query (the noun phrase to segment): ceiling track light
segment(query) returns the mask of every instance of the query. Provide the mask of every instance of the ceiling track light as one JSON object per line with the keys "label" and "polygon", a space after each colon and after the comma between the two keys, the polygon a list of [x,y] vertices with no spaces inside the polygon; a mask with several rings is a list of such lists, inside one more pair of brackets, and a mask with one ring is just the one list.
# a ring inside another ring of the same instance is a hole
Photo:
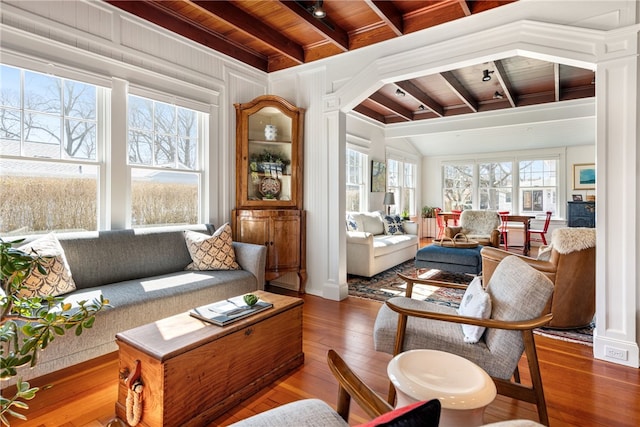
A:
{"label": "ceiling track light", "polygon": [[323,8],[322,6],[323,4],[323,0],[317,0],[315,4],[310,8],[313,16],[318,19],[321,19],[326,17],[326,13]]}
{"label": "ceiling track light", "polygon": [[493,99],[501,99],[503,98],[503,94],[497,91],[496,91],[493,96]]}
{"label": "ceiling track light", "polygon": [[422,111],[426,109],[427,108],[423,105],[421,103],[418,107],[418,109]]}
{"label": "ceiling track light", "polygon": [[398,88],[395,92],[395,95],[400,97],[404,97],[405,96],[405,92]]}
{"label": "ceiling track light", "polygon": [[482,81],[485,82],[491,80],[491,78],[490,74],[494,73],[494,71],[491,71],[487,69],[486,68],[483,72],[483,74]]}

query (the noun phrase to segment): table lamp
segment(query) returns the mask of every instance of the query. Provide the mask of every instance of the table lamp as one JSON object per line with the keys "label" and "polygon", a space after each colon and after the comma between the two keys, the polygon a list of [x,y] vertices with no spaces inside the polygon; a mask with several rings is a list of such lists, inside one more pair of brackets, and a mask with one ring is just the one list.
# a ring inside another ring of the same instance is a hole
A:
{"label": "table lamp", "polygon": [[383,204],[386,208],[386,213],[389,214],[390,212],[390,205],[395,205],[395,201],[394,194],[395,193],[387,192],[384,197]]}

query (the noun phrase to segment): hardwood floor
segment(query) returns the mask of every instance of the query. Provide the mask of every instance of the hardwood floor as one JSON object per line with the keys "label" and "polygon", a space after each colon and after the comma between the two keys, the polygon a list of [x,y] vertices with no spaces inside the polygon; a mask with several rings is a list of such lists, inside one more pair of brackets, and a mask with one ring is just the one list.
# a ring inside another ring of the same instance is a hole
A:
{"label": "hardwood floor", "polygon": [[[350,297],[340,303],[305,294],[303,312],[305,362],[303,366],[218,418],[211,426],[223,426],[287,402],[313,397],[319,398],[335,406],[337,394],[337,384],[327,367],[326,354],[329,349],[334,348],[364,381],[384,397],[388,386],[386,365],[392,356],[373,351],[372,327],[380,302]],[[550,426],[640,426],[640,370],[592,359],[592,347],[536,336],[542,375],[550,417]],[[32,385],[53,384],[53,387],[40,391],[35,399],[30,402],[29,420],[25,422],[12,422],[11,426],[42,426],[51,427],[106,426],[114,415],[118,376],[117,355],[113,353],[86,364],[32,381]],[[522,418],[538,420],[533,405],[499,396],[485,411],[485,422]],[[349,424],[354,425],[367,421],[366,415],[354,404]],[[521,372],[526,372],[525,360],[521,360]]]}

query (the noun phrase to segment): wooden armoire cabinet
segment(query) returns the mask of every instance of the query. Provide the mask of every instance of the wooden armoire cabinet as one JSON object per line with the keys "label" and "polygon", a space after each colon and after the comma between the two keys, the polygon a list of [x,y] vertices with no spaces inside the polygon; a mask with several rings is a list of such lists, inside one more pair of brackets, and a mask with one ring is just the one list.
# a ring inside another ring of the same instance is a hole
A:
{"label": "wooden armoire cabinet", "polygon": [[247,103],[235,104],[236,114],[236,206],[232,213],[232,226],[235,240],[267,246],[266,281],[303,292],[306,279],[306,222],[303,207],[303,135],[304,109],[296,107],[281,97],[266,94]]}

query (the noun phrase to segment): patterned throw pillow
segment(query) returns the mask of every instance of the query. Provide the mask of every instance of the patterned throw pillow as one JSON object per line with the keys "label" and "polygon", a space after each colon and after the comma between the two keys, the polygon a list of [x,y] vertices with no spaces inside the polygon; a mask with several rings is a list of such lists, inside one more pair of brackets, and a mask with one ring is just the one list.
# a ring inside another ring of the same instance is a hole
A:
{"label": "patterned throw pillow", "polygon": [[[487,319],[490,317],[492,308],[491,300],[489,295],[482,286],[482,281],[480,276],[476,276],[467,287],[462,299],[457,313],[462,316],[473,317],[483,319]],[[477,343],[484,332],[486,328],[481,326],[462,324],[464,336],[464,342],[469,343]]]}
{"label": "patterned throw pillow", "polygon": [[383,217],[384,230],[385,228],[385,234],[390,235],[401,235],[406,233],[402,224],[402,219],[397,215],[393,216],[387,215]]}
{"label": "patterned throw pillow", "polygon": [[232,245],[232,235],[229,223],[225,223],[211,236],[201,233],[188,230],[184,232],[187,247],[193,262],[188,265],[185,270],[236,270],[241,269],[235,259],[235,252]]}
{"label": "patterned throw pillow", "polygon": [[30,254],[34,250],[41,256],[46,258],[42,265],[48,273],[43,275],[35,268],[30,275],[26,277],[22,284],[26,286],[18,292],[18,296],[27,298],[32,297],[58,296],[75,290],[76,286],[63,250],[58,240],[54,234],[51,233],[47,235],[22,246],[19,249]]}

